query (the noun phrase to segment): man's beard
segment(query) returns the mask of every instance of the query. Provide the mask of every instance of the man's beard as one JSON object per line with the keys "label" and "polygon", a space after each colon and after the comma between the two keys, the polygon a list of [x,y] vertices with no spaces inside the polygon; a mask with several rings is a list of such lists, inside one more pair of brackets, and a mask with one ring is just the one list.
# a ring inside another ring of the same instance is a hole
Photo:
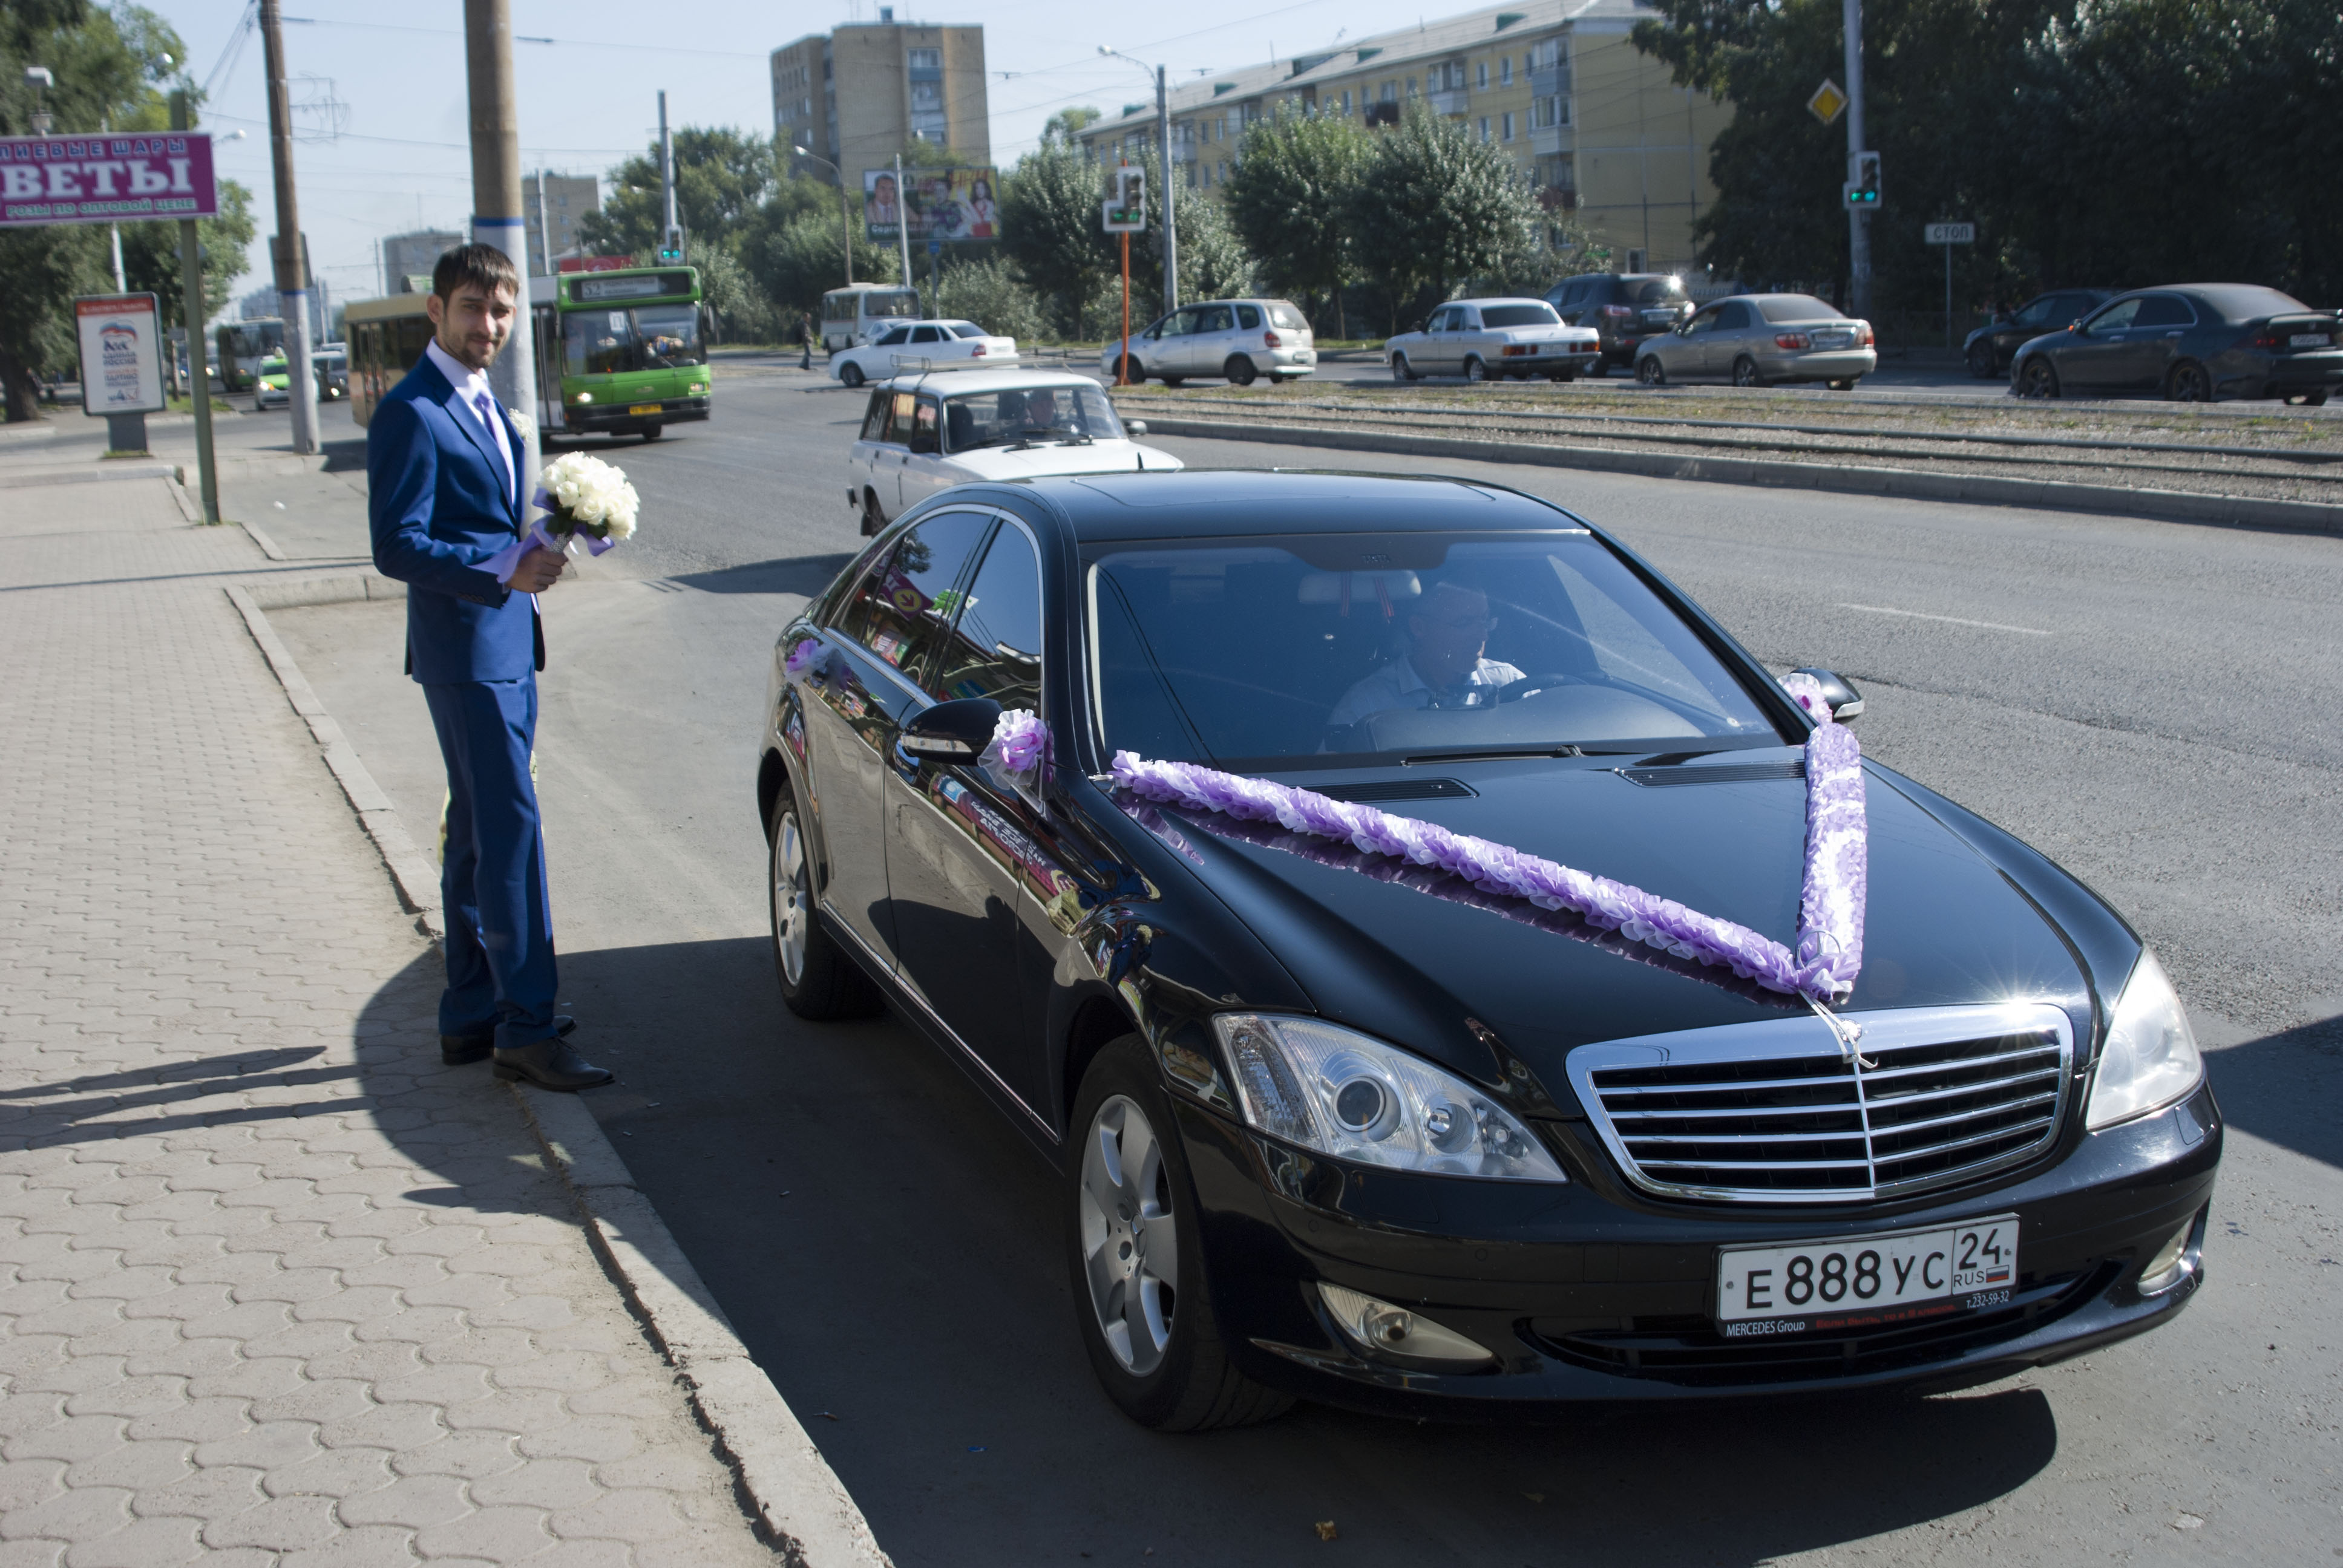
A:
{"label": "man's beard", "polygon": [[476,371],[484,371],[491,366],[504,345],[500,342],[492,341],[488,348],[486,357],[478,364],[475,365],[468,356],[469,345],[460,338],[452,341],[445,332],[435,335],[442,350],[458,362]]}

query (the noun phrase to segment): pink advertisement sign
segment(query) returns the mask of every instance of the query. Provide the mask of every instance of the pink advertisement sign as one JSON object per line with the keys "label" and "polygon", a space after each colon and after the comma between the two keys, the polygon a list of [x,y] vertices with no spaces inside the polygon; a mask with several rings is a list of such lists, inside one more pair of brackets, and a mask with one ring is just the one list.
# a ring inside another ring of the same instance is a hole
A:
{"label": "pink advertisement sign", "polygon": [[0,137],[0,226],[215,216],[217,209],[210,134],[170,132],[146,134]]}

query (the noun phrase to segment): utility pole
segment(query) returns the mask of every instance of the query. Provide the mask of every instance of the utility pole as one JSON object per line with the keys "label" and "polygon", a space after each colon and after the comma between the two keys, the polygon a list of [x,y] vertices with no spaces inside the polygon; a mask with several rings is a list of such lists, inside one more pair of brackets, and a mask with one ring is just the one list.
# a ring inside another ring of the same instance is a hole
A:
{"label": "utility pole", "polygon": [[1163,221],[1163,309],[1167,315],[1177,308],[1179,301],[1177,240],[1174,212],[1178,186],[1172,164],[1172,128],[1168,111],[1168,92],[1165,67],[1159,64],[1155,70],[1157,106],[1160,123],[1163,189],[1161,200]]}
{"label": "utility pole", "polygon": [[536,201],[539,246],[539,258],[546,276],[556,272],[549,239],[549,219],[548,216],[543,171],[541,166],[535,176]]}
{"label": "utility pole", "polygon": [[909,206],[901,158],[899,153],[893,160],[897,206],[897,221],[901,285],[905,286],[915,286],[911,271],[909,235]]}
{"label": "utility pole", "polygon": [[[189,217],[178,223],[184,291],[184,321],[186,333],[198,460],[200,503],[205,522],[216,524],[220,519],[217,480],[214,450],[211,400],[205,332],[206,314],[198,222]],[[174,93],[171,99],[171,128],[181,131],[191,129],[189,94],[183,88]]]}
{"label": "utility pole", "polygon": [[662,90],[658,94],[663,221],[660,246],[660,260],[669,259],[665,253],[673,252],[679,258],[683,248],[676,199],[672,143],[667,112],[667,94]]}
{"label": "utility pole", "polygon": [[[1843,0],[1845,74],[1847,81],[1847,176],[1850,183],[1862,180],[1861,156],[1869,150],[1865,145],[1861,0]],[[1848,214],[1850,227],[1850,314],[1865,319],[1869,317],[1873,273],[1869,229],[1871,212],[1850,205]]]}
{"label": "utility pole", "polygon": [[465,0],[475,241],[495,246],[514,261],[520,279],[513,322],[507,343],[489,370],[491,389],[508,411],[520,416],[526,447],[519,490],[525,500],[533,493],[539,452],[538,431],[539,415],[512,65],[508,0]]}
{"label": "utility pole", "polygon": [[319,450],[318,429],[307,278],[293,166],[293,140],[279,0],[259,0],[259,20],[263,35],[271,140],[277,226],[272,252],[284,328],[287,393],[293,450],[307,455]]}

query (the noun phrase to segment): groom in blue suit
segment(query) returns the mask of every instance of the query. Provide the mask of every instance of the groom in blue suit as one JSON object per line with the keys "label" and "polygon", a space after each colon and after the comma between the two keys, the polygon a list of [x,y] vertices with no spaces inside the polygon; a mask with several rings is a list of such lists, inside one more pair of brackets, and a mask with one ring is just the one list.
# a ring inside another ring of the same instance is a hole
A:
{"label": "groom in blue suit", "polygon": [[443,869],[447,976],[439,1013],[443,1060],[454,1066],[493,1056],[495,1075],[569,1091],[610,1081],[612,1075],[582,1060],[567,1040],[574,1021],[555,1012],[558,980],[540,822],[530,763],[544,647],[535,598],[561,577],[563,556],[527,544],[524,441],[488,387],[486,371],[507,341],[519,302],[518,275],[503,251],[474,243],[440,256],[426,307],[435,333],[421,361],[377,407],[368,427],[369,519],[376,568],[407,585],[407,671],[422,688],[446,762],[449,798]]}

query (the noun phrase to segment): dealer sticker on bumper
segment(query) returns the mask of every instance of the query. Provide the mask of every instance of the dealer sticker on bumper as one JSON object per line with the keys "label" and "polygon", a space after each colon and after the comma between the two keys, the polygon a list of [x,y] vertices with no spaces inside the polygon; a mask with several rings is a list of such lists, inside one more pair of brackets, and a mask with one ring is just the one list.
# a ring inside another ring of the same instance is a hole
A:
{"label": "dealer sticker on bumper", "polygon": [[1721,1332],[1730,1338],[1839,1331],[1910,1322],[2006,1303],[2017,1279],[2017,1218],[2005,1214],[1929,1230],[1720,1251],[1715,1315]]}

